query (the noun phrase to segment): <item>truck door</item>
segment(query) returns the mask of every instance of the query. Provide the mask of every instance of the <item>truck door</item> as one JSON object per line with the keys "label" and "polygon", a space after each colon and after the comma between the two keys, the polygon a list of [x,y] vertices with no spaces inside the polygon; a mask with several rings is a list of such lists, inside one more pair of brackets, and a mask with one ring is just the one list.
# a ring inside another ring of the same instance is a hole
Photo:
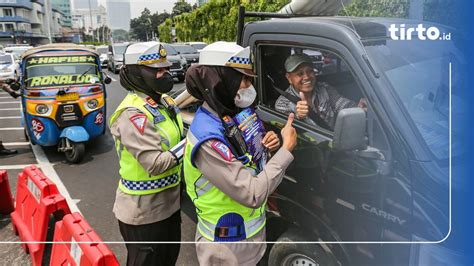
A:
{"label": "truck door", "polygon": [[[276,192],[288,201],[278,203],[286,206],[280,209],[281,215],[309,231],[318,232],[319,239],[308,239],[308,241],[381,241],[384,229],[387,223],[406,222],[406,218],[400,217],[384,209],[388,177],[391,171],[389,144],[372,110],[371,103],[367,101],[367,115],[371,132],[377,131],[377,137],[369,136],[371,143],[375,143],[384,149],[381,153],[387,155],[383,160],[364,157],[355,152],[336,152],[331,146],[333,132],[329,125],[320,125],[311,119],[295,120],[294,126],[298,133],[298,144],[293,153],[295,159],[287,171],[285,179]],[[261,101],[258,110],[260,116],[269,128],[278,132],[280,127],[285,123],[288,113],[294,111],[294,103],[284,95],[298,90],[294,86],[291,89],[285,70],[285,59],[292,54],[303,53],[311,57],[315,74],[315,91],[320,86],[332,91],[330,96],[350,100],[356,107],[361,98],[367,100],[365,92],[361,88],[368,86],[355,70],[360,71],[355,61],[349,60],[351,55],[340,45],[332,44],[326,40],[326,45],[314,46],[321,38],[306,37],[308,45],[301,45],[301,39],[297,44],[275,41],[271,45],[268,40],[264,44],[256,45],[259,96]],[[380,250],[380,245],[374,244],[370,245],[357,244],[346,246],[354,263],[368,263],[376,261]],[[307,212],[317,217],[320,228],[311,228],[313,223],[308,221]],[[306,210],[301,212],[295,211],[300,207],[290,206],[295,202]],[[329,99],[336,103],[339,99]],[[411,201],[407,195],[407,205]],[[339,51],[336,47],[342,47]]]}

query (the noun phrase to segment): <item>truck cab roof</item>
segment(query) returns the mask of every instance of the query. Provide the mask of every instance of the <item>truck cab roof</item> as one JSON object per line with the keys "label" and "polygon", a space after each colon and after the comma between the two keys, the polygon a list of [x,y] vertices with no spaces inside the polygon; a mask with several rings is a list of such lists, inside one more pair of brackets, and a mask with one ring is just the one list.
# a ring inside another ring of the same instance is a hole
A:
{"label": "truck cab roof", "polygon": [[[251,35],[257,33],[287,34],[292,35],[298,34],[305,35],[309,35],[325,37],[335,39],[341,41],[347,40],[347,34],[352,34],[361,40],[390,38],[388,28],[392,24],[418,25],[419,21],[413,20],[393,18],[365,17],[351,17],[335,16],[323,17],[319,16],[315,17],[310,17],[281,18],[262,21],[252,22],[248,23],[245,28],[243,40],[248,40]],[[425,24],[428,22],[422,22]]]}

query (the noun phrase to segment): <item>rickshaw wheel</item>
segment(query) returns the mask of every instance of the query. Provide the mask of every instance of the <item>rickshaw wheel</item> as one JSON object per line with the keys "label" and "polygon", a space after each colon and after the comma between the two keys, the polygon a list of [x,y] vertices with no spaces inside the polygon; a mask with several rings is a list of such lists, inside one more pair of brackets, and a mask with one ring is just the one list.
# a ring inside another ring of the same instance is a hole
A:
{"label": "rickshaw wheel", "polygon": [[72,149],[68,151],[65,151],[66,160],[72,163],[76,163],[80,162],[83,158],[85,153],[85,147],[84,143],[77,143],[71,142]]}

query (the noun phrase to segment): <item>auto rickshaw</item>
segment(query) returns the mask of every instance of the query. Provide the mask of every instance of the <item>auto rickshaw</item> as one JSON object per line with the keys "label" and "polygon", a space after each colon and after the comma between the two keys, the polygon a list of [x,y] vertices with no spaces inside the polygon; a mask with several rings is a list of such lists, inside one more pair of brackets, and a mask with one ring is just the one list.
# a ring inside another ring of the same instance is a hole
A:
{"label": "auto rickshaw", "polygon": [[33,144],[37,144],[41,146],[57,146],[59,152],[64,152],[68,162],[77,163],[81,161],[85,153],[85,143],[91,139],[105,133],[106,121],[106,94],[105,85],[110,83],[111,79],[102,73],[99,55],[93,50],[73,44],[49,44],[28,50],[22,55],[21,62],[22,74],[20,80],[22,91],[22,121],[25,128],[25,134]]}

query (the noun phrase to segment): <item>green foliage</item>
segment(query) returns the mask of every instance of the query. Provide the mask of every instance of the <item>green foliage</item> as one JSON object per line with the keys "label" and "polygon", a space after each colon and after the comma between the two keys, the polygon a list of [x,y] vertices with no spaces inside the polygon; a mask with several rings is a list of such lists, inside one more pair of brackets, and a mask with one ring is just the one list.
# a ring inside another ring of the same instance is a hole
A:
{"label": "green foliage", "polygon": [[171,31],[173,21],[175,26],[177,40],[181,42],[188,41],[203,41],[208,43],[220,40],[231,41],[235,41],[236,36],[238,13],[239,6],[242,5],[249,11],[273,12],[277,11],[291,0],[210,0],[208,3],[196,9],[192,12],[182,14],[173,18],[173,20],[169,19],[159,26],[160,41],[170,42],[172,38]]}
{"label": "green foliage", "polygon": [[344,16],[367,17],[390,17],[407,18],[410,4],[410,0],[354,0],[348,5],[347,5],[345,11],[343,8],[339,13],[339,15]]}
{"label": "green foliage", "polygon": [[190,4],[183,0],[182,0],[175,2],[174,6],[172,10],[172,16],[177,16],[183,13],[187,13],[192,11],[192,7]]}
{"label": "green foliage", "polygon": [[456,0],[424,0],[424,10],[423,14],[424,20],[435,22],[442,24],[448,25],[456,28],[459,27],[463,24],[462,20],[465,19],[462,14],[460,14],[456,11],[460,10],[460,5],[462,1]]}

